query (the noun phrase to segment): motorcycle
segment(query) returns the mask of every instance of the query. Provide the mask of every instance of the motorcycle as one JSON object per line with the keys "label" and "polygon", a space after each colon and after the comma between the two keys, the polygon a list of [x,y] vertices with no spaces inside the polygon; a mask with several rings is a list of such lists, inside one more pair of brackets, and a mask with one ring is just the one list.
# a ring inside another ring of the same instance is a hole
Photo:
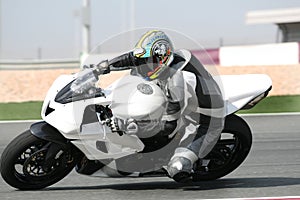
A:
{"label": "motorcycle", "polygon": [[[52,185],[61,180],[74,169],[80,174],[98,177],[164,177],[168,176],[165,168],[182,138],[180,118],[175,127],[162,131],[161,127],[163,121],[167,100],[165,93],[155,82],[145,80],[137,76],[126,74],[122,77],[117,79],[110,77],[115,73],[105,74],[108,62],[102,62],[74,74],[58,76],[48,91],[42,106],[41,115],[43,121],[32,124],[29,129],[22,133],[11,141],[4,150],[1,156],[0,167],[1,175],[5,182],[11,186],[21,190],[32,190],[41,189]],[[246,74],[244,75],[225,75],[213,76],[221,89],[225,104],[224,110],[225,122],[222,132],[215,146],[205,158],[195,164],[191,179],[195,182],[213,180],[223,177],[235,170],[246,158],[250,151],[252,143],[252,134],[247,122],[234,113],[240,110],[251,108],[268,95],[273,83],[268,75],[260,74]],[[123,43],[128,41],[134,33],[129,35],[113,39],[113,44],[108,42],[101,46],[101,51],[115,46],[120,50]],[[179,35],[177,41],[187,44],[191,41]],[[92,62],[103,60],[98,54]],[[184,50],[177,52],[183,57],[187,56]],[[110,85],[104,84],[111,81]]]}
{"label": "motorcycle", "polygon": [[[149,115],[153,118],[161,112],[161,107],[166,100],[162,91],[156,84],[131,75],[127,75],[121,79],[122,83],[118,80],[108,87],[104,88],[97,87],[96,84],[103,73],[101,64],[93,68],[86,69],[71,75],[63,75],[57,78],[49,90],[42,107],[42,115],[43,121],[32,124],[29,130],[24,132],[11,141],[2,153],[1,162],[1,174],[4,180],[10,185],[21,190],[28,190],[45,188],[61,180],[74,168],[80,174],[103,177],[141,177],[168,176],[163,167],[167,164],[182,136],[176,133],[176,129],[172,132],[160,134],[154,134],[149,137],[131,133],[139,126],[148,125],[153,123],[142,118]],[[237,168],[246,158],[251,148],[252,140],[251,130],[246,122],[240,117],[234,113],[240,110],[251,108],[266,96],[271,88],[272,80],[265,74],[249,74],[247,75],[223,75],[219,77],[222,83],[226,109],[225,125],[219,140],[211,152],[200,162],[196,164],[192,177],[192,181],[200,181],[213,180],[223,177]],[[109,125],[115,116],[136,120],[129,122],[123,121],[123,125],[127,125],[126,131],[113,132]],[[129,101],[123,99],[129,92],[132,97]]]}

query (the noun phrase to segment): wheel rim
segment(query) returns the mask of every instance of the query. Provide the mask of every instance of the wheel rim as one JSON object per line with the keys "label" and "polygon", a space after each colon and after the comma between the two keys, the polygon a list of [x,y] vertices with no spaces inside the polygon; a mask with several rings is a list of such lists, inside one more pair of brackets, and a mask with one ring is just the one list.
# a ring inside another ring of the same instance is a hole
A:
{"label": "wheel rim", "polygon": [[43,164],[44,164],[47,152],[47,149],[41,149],[32,154],[25,162],[23,166],[23,171],[24,175],[28,176],[37,177],[42,177],[49,176],[58,168],[60,163],[57,161],[49,168],[45,168]]}
{"label": "wheel rim", "polygon": [[35,182],[35,184],[51,179],[55,176],[56,172],[60,173],[66,168],[68,164],[70,164],[73,160],[68,153],[62,152],[49,168],[45,168],[44,163],[45,162],[48,149],[44,147],[48,145],[46,141],[38,141],[25,148],[21,153],[14,164],[14,171],[16,178],[20,181],[29,183],[33,181]]}
{"label": "wheel rim", "polygon": [[23,181],[23,180],[26,176],[23,169],[24,167],[25,162],[36,152],[40,150],[46,143],[41,141],[39,142],[35,142],[37,143],[32,144],[28,147],[23,150],[16,160],[16,161],[14,164],[15,175],[19,180]]}
{"label": "wheel rim", "polygon": [[220,138],[219,140],[213,149],[199,164],[196,170],[198,174],[204,174],[211,173],[223,170],[229,165],[233,163],[239,155],[238,152],[243,148],[241,143],[241,139],[238,137],[233,133],[222,133]]}

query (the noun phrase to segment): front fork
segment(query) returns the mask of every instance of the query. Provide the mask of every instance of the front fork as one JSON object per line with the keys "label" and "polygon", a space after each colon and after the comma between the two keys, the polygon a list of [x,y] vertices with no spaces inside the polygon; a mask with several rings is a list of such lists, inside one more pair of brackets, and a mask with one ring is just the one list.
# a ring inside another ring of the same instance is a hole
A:
{"label": "front fork", "polygon": [[30,130],[33,135],[43,140],[48,141],[48,143],[42,148],[48,150],[46,151],[45,160],[43,166],[45,170],[50,168],[54,165],[56,161],[63,153],[67,153],[69,155],[65,161],[62,163],[67,164],[75,161],[78,161],[83,155],[81,152],[54,127],[43,121],[39,122],[38,122],[31,125]]}

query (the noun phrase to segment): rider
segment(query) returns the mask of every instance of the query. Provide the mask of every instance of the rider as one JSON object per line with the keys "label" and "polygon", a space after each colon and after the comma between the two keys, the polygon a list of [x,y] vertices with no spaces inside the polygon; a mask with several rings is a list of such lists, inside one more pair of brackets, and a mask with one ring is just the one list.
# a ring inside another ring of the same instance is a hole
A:
{"label": "rider", "polygon": [[[195,163],[205,157],[213,148],[220,136],[224,123],[224,117],[223,113],[224,104],[220,89],[212,77],[198,60],[189,51],[185,50],[174,51],[172,43],[167,35],[163,32],[159,30],[153,30],[145,33],[138,42],[133,51],[124,54],[113,59],[109,62],[111,70],[118,70],[131,69],[131,74],[141,76],[147,80],[156,82],[162,89],[168,98],[168,105],[166,111],[169,116],[169,129],[179,117],[178,116],[186,115],[183,127],[180,131],[184,134],[180,143],[176,149],[166,168],[168,175],[176,181],[183,182],[190,179],[193,168]],[[196,118],[192,119],[193,113]]]}

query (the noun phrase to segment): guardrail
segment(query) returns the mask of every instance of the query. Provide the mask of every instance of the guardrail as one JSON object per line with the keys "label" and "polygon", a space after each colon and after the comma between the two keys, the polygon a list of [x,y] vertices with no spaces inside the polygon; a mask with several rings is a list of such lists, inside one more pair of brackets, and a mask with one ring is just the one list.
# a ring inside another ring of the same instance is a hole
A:
{"label": "guardrail", "polygon": [[[296,65],[300,63],[300,56],[299,52],[300,46],[300,42],[290,42],[288,43],[264,44],[258,45],[236,46],[227,46],[214,49],[209,49],[191,50],[192,53],[205,65],[217,64],[223,67],[230,66],[262,66],[285,65]],[[72,68],[80,68],[80,58],[76,59],[61,59],[27,60],[0,60],[0,70],[13,70],[36,69],[49,69]],[[122,53],[111,53],[107,54],[100,54],[88,55],[84,60],[84,64],[96,63],[105,59],[109,59],[121,54]]]}
{"label": "guardrail", "polygon": [[0,60],[0,70],[21,70],[40,69],[58,69],[65,68],[63,69],[70,68],[79,68],[80,64],[80,60],[78,59],[44,59],[42,60]]}

